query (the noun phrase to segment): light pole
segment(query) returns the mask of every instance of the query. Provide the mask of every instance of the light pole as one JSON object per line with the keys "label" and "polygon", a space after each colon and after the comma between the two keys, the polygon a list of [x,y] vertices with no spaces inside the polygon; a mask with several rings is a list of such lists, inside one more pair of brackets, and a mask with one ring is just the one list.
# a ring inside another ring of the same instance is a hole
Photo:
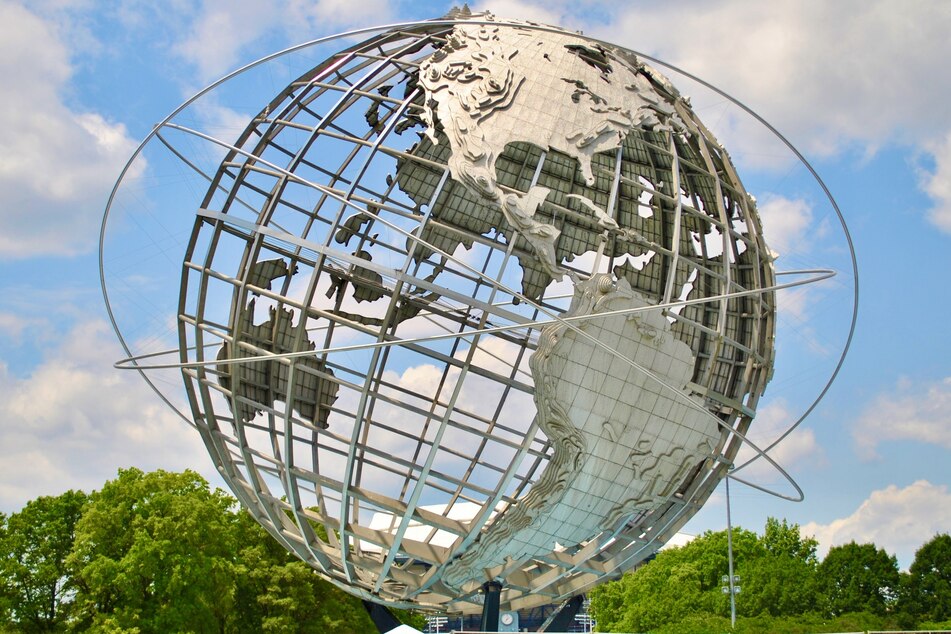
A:
{"label": "light pole", "polygon": [[729,482],[730,478],[729,473],[725,479],[726,495],[727,521],[728,557],[728,576],[722,577],[722,582],[728,584],[721,588],[723,592],[730,594],[731,620],[731,629],[735,628],[736,614],[735,595],[740,592],[741,587],[736,584],[740,581],[739,577],[734,575],[732,540],[732,530],[730,506]]}

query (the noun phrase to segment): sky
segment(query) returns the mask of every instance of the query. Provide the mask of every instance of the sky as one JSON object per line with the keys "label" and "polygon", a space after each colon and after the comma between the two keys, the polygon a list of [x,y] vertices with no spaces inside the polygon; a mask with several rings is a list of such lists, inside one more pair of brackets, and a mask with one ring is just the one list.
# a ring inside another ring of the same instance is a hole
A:
{"label": "sky", "polygon": [[[951,341],[944,321],[951,308],[946,279],[951,263],[951,77],[945,65],[951,57],[951,2],[906,0],[774,1],[736,0],[599,2],[592,0],[502,0],[472,3],[472,9],[568,27],[666,61],[726,91],[778,129],[814,166],[834,196],[847,222],[859,264],[860,308],[850,353],[826,396],[800,427],[770,453],[804,490],[805,501],[790,503],[737,483],[730,487],[733,524],[761,532],[768,516],[786,518],[820,541],[820,552],[849,541],[874,542],[908,566],[918,545],[951,528]],[[165,3],[70,0],[0,1],[0,341],[0,512],[14,512],[32,498],[78,488],[92,491],[123,467],[194,469],[220,483],[197,434],[160,401],[135,373],[112,368],[124,355],[108,322],[99,286],[98,233],[106,198],[128,157],[156,123],[193,93],[236,67],[293,44],[359,27],[442,16],[451,2],[174,0]],[[809,406],[828,380],[849,331],[853,279],[846,240],[833,209],[803,164],[740,107],[671,71],[666,71],[729,150],[748,189],[757,197],[779,270],[836,267],[835,281],[782,294],[776,377],[767,389],[751,432],[756,443],[769,443]],[[210,128],[241,130],[243,118],[272,96],[260,94],[260,102],[205,103],[198,114]],[[726,528],[726,502],[722,486],[684,530],[693,533]],[[757,462],[741,477],[788,494],[792,490],[775,471]],[[143,322],[161,318],[139,304]]]}

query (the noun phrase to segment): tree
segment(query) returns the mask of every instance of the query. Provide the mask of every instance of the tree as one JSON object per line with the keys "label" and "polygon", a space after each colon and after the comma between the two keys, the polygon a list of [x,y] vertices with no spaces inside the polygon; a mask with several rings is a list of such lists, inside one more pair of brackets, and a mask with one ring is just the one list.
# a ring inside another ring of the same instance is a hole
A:
{"label": "tree", "polygon": [[196,473],[189,471],[179,474],[158,471],[146,474],[137,469],[126,469],[94,495],[76,528],[74,548],[68,560],[77,584],[76,602],[83,627],[146,632],[190,631],[195,632],[224,631],[233,606],[234,550],[231,507],[234,500],[220,491],[210,491],[206,482]]}
{"label": "tree", "polygon": [[817,564],[817,553],[818,541],[812,537],[803,538],[798,524],[789,524],[784,518],[781,522],[775,518],[769,516],[766,523],[762,543],[767,552],[775,556],[784,556],[813,565]]}
{"label": "tree", "polygon": [[739,615],[748,616],[766,614],[773,616],[782,616],[795,615],[816,611],[820,605],[816,567],[800,560],[784,556],[768,555],[750,563],[747,567],[741,584],[743,592],[737,597],[737,610]]}
{"label": "tree", "polygon": [[590,602],[588,611],[596,619],[598,626],[598,631],[607,632],[613,632],[622,631],[619,622],[624,616],[626,604],[625,593],[627,575],[619,580],[606,583],[594,588],[588,595]]}
{"label": "tree", "polygon": [[[603,631],[648,631],[676,623],[688,615],[729,615],[729,600],[721,591],[721,577],[728,572],[727,536],[725,531],[705,533],[682,547],[663,550],[650,562],[616,582],[596,588],[591,594],[591,611]],[[764,551],[756,534],[736,527],[733,531],[733,543],[735,570],[737,574],[744,574],[745,566],[762,555]]]}
{"label": "tree", "polygon": [[68,491],[56,497],[41,497],[27,503],[21,511],[0,519],[0,578],[2,582],[0,593],[0,624],[5,619],[20,631],[31,632],[51,631],[62,628],[68,620],[72,603],[73,585],[66,566],[66,560],[72,546],[76,526],[87,498],[83,492]]}
{"label": "tree", "polygon": [[922,620],[941,621],[951,619],[951,534],[939,534],[923,545],[916,553],[904,586],[900,603],[902,609]]}
{"label": "tree", "polygon": [[159,471],[148,473],[128,468],[93,495],[77,528],[73,551],[68,561],[76,580],[77,629],[148,634],[152,632],[329,632],[355,634],[372,631],[373,626],[360,601],[320,578],[315,571],[291,555],[225,493],[209,490],[207,483],[193,471],[178,474]]}
{"label": "tree", "polygon": [[798,524],[791,524],[770,517],[767,521],[761,543],[764,549],[763,555],[748,564],[742,585],[743,593],[737,597],[738,613],[745,615],[789,616],[814,611],[818,608],[817,567],[816,551],[818,544],[814,538],[802,538]]}
{"label": "tree", "polygon": [[0,513],[0,627],[0,631],[4,631],[12,624],[12,608],[14,600],[14,595],[11,580],[7,576],[4,564],[8,558],[6,551],[6,543],[8,532],[7,526],[8,518],[4,513]]}
{"label": "tree", "polygon": [[881,615],[896,601],[899,584],[899,573],[896,558],[870,544],[858,544],[853,543],[832,547],[818,568],[819,587],[825,596],[828,611],[835,616],[850,612],[866,612]]}
{"label": "tree", "polygon": [[281,632],[339,632],[343,634],[356,634],[373,631],[374,626],[359,600],[341,591],[322,579],[307,565],[290,554],[275,540],[247,513],[241,510],[236,519],[237,542],[235,580],[235,609],[236,621],[242,631]]}

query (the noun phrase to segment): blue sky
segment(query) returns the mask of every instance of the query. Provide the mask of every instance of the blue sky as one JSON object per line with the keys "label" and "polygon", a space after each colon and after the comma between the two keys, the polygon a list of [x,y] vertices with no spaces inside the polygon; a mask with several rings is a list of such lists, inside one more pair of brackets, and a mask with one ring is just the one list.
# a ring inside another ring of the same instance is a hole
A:
{"label": "blue sky", "polygon": [[[879,0],[827,2],[727,0],[667,2],[510,1],[474,3],[472,9],[567,26],[671,62],[728,91],[782,131],[814,164],[842,207],[856,245],[861,275],[861,307],[853,347],[839,378],[813,415],[773,453],[806,491],[804,503],[783,502],[741,486],[731,487],[734,522],[761,531],[768,514],[798,522],[825,547],[849,541],[874,541],[908,565],[916,547],[938,532],[951,531],[951,342],[944,319],[951,309],[946,277],[951,265],[951,83],[945,64],[951,57],[951,3]],[[167,3],[54,0],[21,3],[0,0],[0,114],[0,401],[6,410],[0,428],[0,511],[11,512],[33,497],[73,488],[96,489],[120,467],[195,469],[214,479],[214,470],[196,434],[164,406],[134,374],[111,369],[123,355],[107,322],[98,286],[97,247],[99,220],[110,188],[128,156],[153,125],[194,92],[233,68],[294,43],[355,27],[441,16],[452,4],[433,2],[279,0],[273,3],[176,0]],[[777,371],[753,428],[756,441],[770,441],[812,401],[828,376],[847,331],[852,283],[843,235],[829,205],[801,165],[737,107],[669,72],[731,153],[746,184],[760,201],[769,242],[780,253],[779,270],[829,265],[842,271],[835,282],[785,294]],[[240,131],[242,113],[251,113],[271,95],[208,101],[198,113],[212,129]],[[717,494],[687,528],[691,533],[725,526],[724,496]],[[763,484],[783,488],[782,478],[757,465],[748,476]]]}

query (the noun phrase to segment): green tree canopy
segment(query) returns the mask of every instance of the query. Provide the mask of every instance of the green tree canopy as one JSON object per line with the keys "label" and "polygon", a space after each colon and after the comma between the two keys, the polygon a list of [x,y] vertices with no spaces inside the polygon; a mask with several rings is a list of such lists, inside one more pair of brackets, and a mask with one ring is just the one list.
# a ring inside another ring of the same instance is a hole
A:
{"label": "green tree canopy", "polygon": [[738,613],[745,615],[789,616],[818,610],[817,563],[816,551],[818,544],[814,538],[802,538],[799,525],[768,518],[761,541],[763,548],[763,555],[751,561],[744,567],[743,591],[737,598]]}
{"label": "green tree canopy", "polygon": [[275,540],[246,512],[240,510],[235,523],[238,546],[235,573],[235,618],[238,623],[253,625],[253,631],[268,632],[333,632],[343,634],[361,634],[375,631],[375,627],[358,599],[341,591],[322,579],[303,562],[295,558]]}
{"label": "green tree canopy", "polygon": [[901,607],[918,618],[934,621],[943,621],[951,619],[951,534],[939,534],[927,542],[917,551],[909,572],[901,599]]}
{"label": "green tree canopy", "polygon": [[[20,513],[7,518],[0,514],[0,545],[4,547],[0,580],[0,631],[65,630],[148,634],[154,632],[329,632],[355,634],[373,631],[373,625],[360,601],[321,579],[311,568],[291,555],[225,493],[209,489],[207,482],[194,472],[174,473],[127,469],[88,497],[76,493],[32,502]],[[421,616],[399,612],[398,617],[421,625]],[[59,601],[49,602],[53,592]],[[42,610],[55,605],[55,612]],[[31,621],[26,616],[40,614]]]}
{"label": "green tree canopy", "polygon": [[64,625],[69,617],[74,587],[66,566],[66,559],[72,547],[75,529],[86,500],[85,494],[77,491],[68,491],[59,496],[38,498],[27,503],[22,510],[7,517],[0,515],[0,608],[0,623],[7,622],[26,632],[54,631]]}
{"label": "green tree canopy", "polygon": [[[71,491],[57,497],[37,498],[12,515],[0,514],[0,631],[197,632],[332,632],[354,634],[374,630],[360,601],[320,578],[314,571],[291,555],[225,493],[211,490],[198,474],[127,469],[92,495]],[[762,537],[738,527],[733,530],[734,570],[744,591],[737,596],[738,632],[808,632],[877,629],[929,620],[937,623],[951,618],[951,535],[938,535],[920,548],[908,575],[899,575],[895,558],[870,544],[833,547],[819,564],[815,539],[802,537],[798,525],[769,518]],[[634,573],[592,591],[590,608],[602,631],[700,632],[723,629],[729,618],[729,596],[721,592],[721,578],[728,570],[726,531],[707,532],[681,548],[667,549]],[[398,612],[396,617],[422,628],[422,616]]]}
{"label": "green tree canopy", "polygon": [[779,556],[801,561],[807,564],[816,565],[818,543],[816,539],[812,537],[803,538],[798,524],[789,524],[784,518],[781,522],[775,518],[769,517],[766,523],[762,539],[762,543],[767,552],[774,556]]}
{"label": "green tree canopy", "polygon": [[[896,559],[875,546],[850,544],[832,548],[821,564],[818,560],[816,539],[802,536],[799,525],[768,518],[762,537],[737,527],[733,532],[734,570],[742,590],[736,597],[737,632],[810,632],[894,628],[899,618],[892,612],[900,583]],[[601,631],[670,632],[694,632],[721,631],[723,622],[729,623],[729,595],[721,592],[722,578],[728,571],[728,553],[726,531],[704,533],[683,547],[663,550],[655,559],[617,581],[600,586],[591,592],[591,609]],[[936,538],[935,544],[922,549],[921,562],[915,569],[923,580],[921,587],[945,588],[936,570],[948,571],[945,539]],[[932,590],[929,597],[941,597],[941,590]],[[935,612],[931,618],[940,619],[942,613]]]}
{"label": "green tree canopy", "polygon": [[[597,620],[600,631],[626,631],[641,632],[653,630],[677,622],[685,615],[699,613],[729,615],[729,599],[721,591],[721,577],[728,571],[727,536],[725,531],[705,533],[682,547],[664,550],[652,561],[633,574],[626,575],[616,583],[603,585],[591,593],[591,612]],[[737,527],[732,533],[735,570],[739,575],[747,563],[763,556],[764,549],[755,533]]]}
{"label": "green tree canopy", "polygon": [[205,481],[191,470],[180,474],[158,471],[146,474],[137,469],[126,469],[94,495],[77,526],[74,550],[68,559],[77,583],[76,602],[80,621],[84,626],[153,632],[191,631],[196,632],[222,631],[233,604],[232,580],[235,571],[231,560],[234,549],[231,508],[233,499],[219,491],[210,491]]}
{"label": "green tree canopy", "polygon": [[8,519],[5,513],[0,513],[0,627],[6,627],[11,624],[12,616],[12,610],[14,602],[14,595],[11,580],[7,573],[4,563],[8,556],[6,552],[6,541],[8,533],[7,525]]}
{"label": "green tree canopy", "polygon": [[858,544],[852,542],[844,545],[832,547],[818,568],[820,588],[826,600],[828,609],[834,616],[850,612],[866,612],[881,615],[892,605],[897,597],[899,585],[899,573],[896,558],[871,544]]}

